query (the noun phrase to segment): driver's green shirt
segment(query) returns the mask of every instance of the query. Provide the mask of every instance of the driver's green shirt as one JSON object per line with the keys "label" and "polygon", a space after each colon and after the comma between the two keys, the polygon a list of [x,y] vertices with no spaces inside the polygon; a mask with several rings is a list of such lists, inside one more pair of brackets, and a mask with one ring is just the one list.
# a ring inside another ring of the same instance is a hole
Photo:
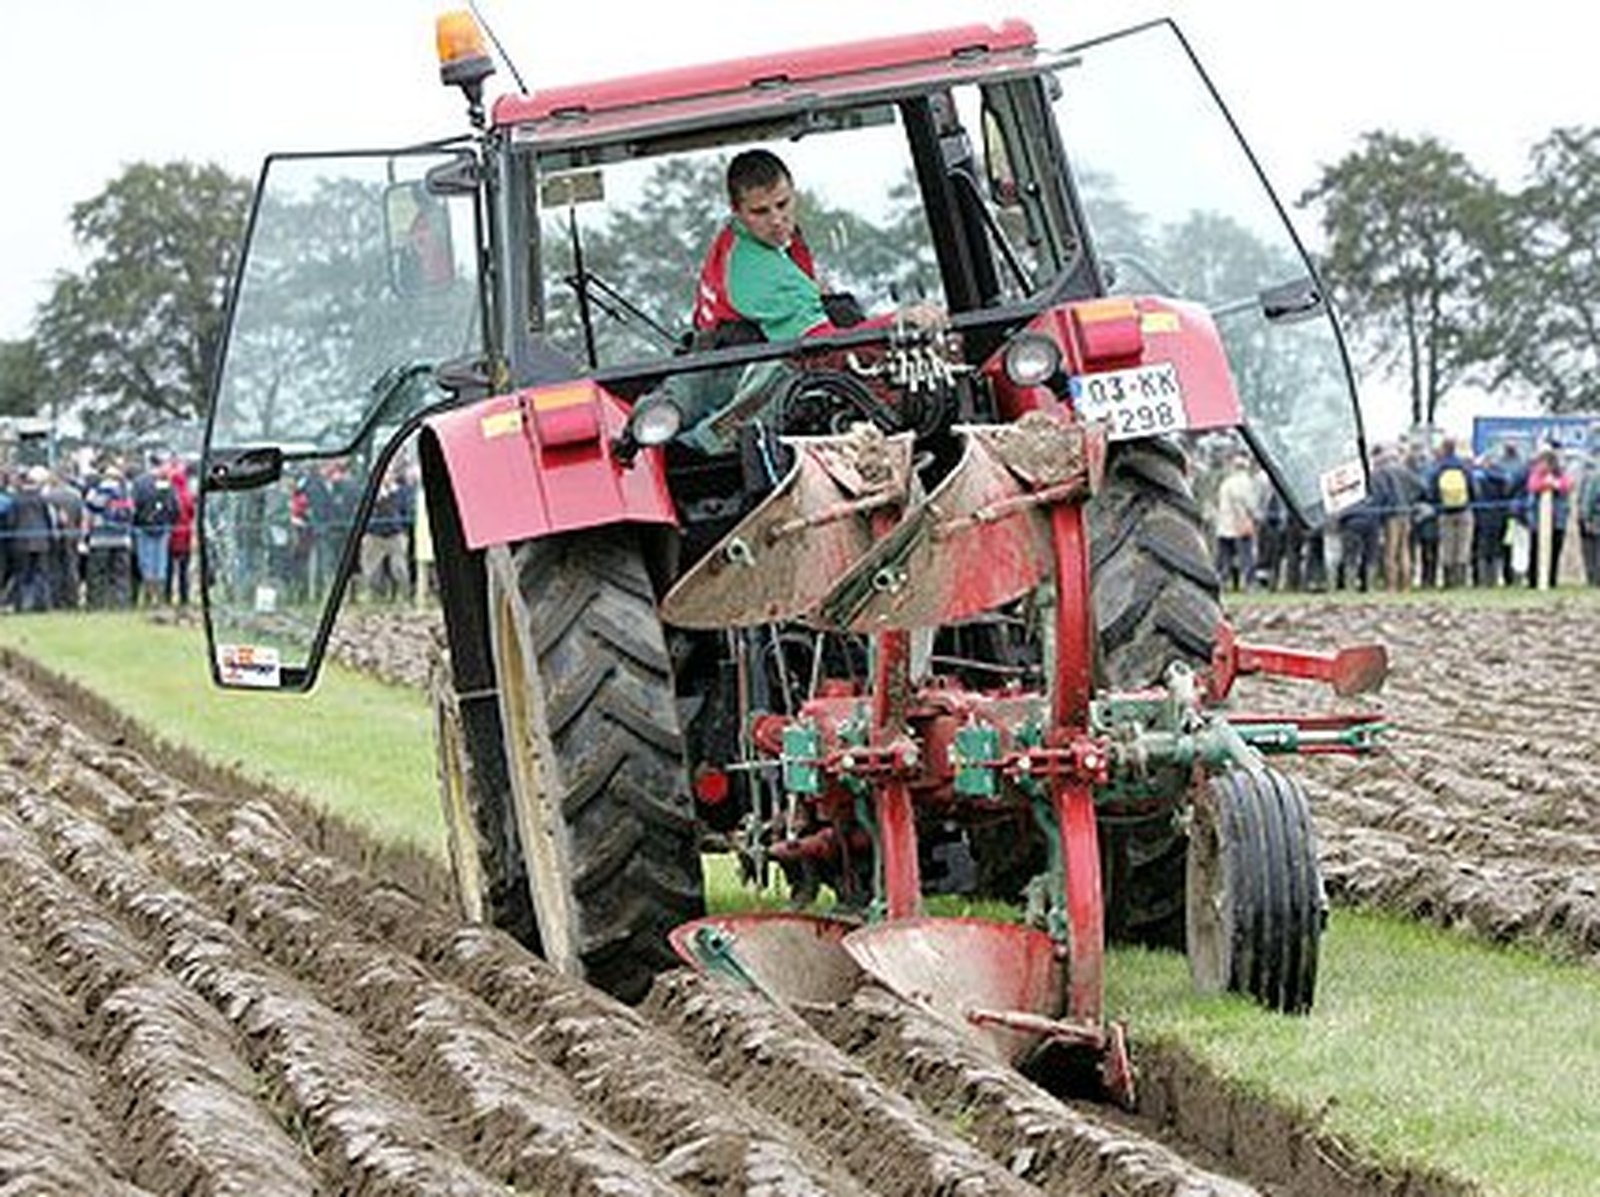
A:
{"label": "driver's green shirt", "polygon": [[735,240],[727,264],[727,294],[734,308],[744,317],[757,323],[769,342],[799,338],[828,321],[818,284],[785,251],[770,246],[751,235],[738,220],[732,221]]}

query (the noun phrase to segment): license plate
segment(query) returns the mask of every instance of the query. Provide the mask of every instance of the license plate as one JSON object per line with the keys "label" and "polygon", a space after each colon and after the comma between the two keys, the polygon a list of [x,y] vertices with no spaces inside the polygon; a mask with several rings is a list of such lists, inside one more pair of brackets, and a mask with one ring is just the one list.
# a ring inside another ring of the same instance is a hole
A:
{"label": "license plate", "polygon": [[1188,420],[1175,364],[1165,362],[1102,373],[1074,376],[1070,380],[1070,393],[1075,410],[1085,420],[1101,419],[1108,422],[1110,440],[1121,440],[1161,434],[1188,428]]}

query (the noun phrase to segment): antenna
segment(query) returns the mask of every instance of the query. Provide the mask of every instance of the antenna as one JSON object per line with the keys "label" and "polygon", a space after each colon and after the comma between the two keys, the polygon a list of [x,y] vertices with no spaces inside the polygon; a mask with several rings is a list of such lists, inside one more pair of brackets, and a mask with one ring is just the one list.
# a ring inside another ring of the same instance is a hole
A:
{"label": "antenna", "polygon": [[474,0],[468,0],[468,5],[475,18],[486,32],[496,51],[510,72],[521,94],[528,95],[528,89],[515,64],[505,50],[494,30]]}

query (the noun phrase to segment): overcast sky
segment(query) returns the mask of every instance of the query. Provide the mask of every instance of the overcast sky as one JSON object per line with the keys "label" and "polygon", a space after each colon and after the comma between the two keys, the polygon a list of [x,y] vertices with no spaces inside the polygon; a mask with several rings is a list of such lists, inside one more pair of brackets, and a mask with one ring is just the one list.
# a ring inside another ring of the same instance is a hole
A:
{"label": "overcast sky", "polygon": [[[1171,16],[1188,37],[1287,204],[1371,128],[1438,137],[1509,186],[1520,181],[1530,147],[1556,126],[1600,123],[1600,84],[1592,61],[1600,38],[1600,8],[1548,0],[1494,6],[1438,0],[1353,0],[1309,5],[1286,0],[913,0],[812,0],[779,4],[763,0],[590,0],[586,3],[482,0],[480,6],[531,87],[854,38],[1014,16],[1032,21],[1046,46],[1063,46],[1155,17]],[[77,267],[68,214],[134,161],[211,160],[252,179],[267,151],[396,145],[458,131],[463,123],[459,94],[438,84],[432,33],[438,0],[48,0],[47,4],[3,0],[4,30],[0,37],[0,99],[7,164],[0,196],[0,340],[24,337],[56,271]],[[1304,213],[1296,217],[1302,236],[1316,238]],[[490,86],[513,87],[505,71]]]}

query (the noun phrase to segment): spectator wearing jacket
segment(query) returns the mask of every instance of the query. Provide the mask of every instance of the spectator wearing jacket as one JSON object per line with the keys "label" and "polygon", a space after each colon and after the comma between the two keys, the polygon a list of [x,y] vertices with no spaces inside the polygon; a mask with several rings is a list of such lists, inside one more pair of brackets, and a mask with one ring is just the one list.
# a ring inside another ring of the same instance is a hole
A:
{"label": "spectator wearing jacket", "polygon": [[[1573,478],[1564,471],[1559,452],[1553,447],[1542,451],[1529,471],[1527,485],[1534,530],[1529,578],[1529,586],[1537,588],[1541,577],[1546,577],[1551,588],[1557,584],[1557,571],[1568,521]],[[1538,519],[1539,498],[1548,492],[1552,498],[1552,533],[1548,560],[1541,559]]]}
{"label": "spectator wearing jacket", "polygon": [[190,565],[195,522],[196,504],[187,469],[181,459],[175,459],[170,468],[169,476],[177,502],[177,514],[169,535],[169,564],[164,591],[165,600],[170,606],[176,597],[177,604],[187,606],[190,599]]}
{"label": "spectator wearing jacket", "polygon": [[132,489],[134,550],[139,578],[138,599],[146,605],[155,606],[164,602],[170,561],[170,536],[178,515],[178,502],[169,471],[159,458],[153,458],[147,469],[135,478]]}
{"label": "spectator wearing jacket", "polygon": [[16,610],[26,612],[48,610],[51,605],[49,563],[54,541],[54,528],[51,508],[43,492],[49,478],[49,472],[42,466],[32,466],[24,473],[20,484],[14,491],[7,530],[15,575],[12,595]]}
{"label": "spectator wearing jacket", "polygon": [[1426,486],[1426,500],[1438,512],[1439,567],[1444,587],[1453,588],[1466,585],[1471,559],[1474,495],[1471,463],[1458,453],[1456,439],[1447,436],[1440,443],[1435,460],[1428,474]]}
{"label": "spectator wearing jacket", "polygon": [[84,523],[84,511],[82,494],[78,487],[60,477],[56,472],[50,472],[43,490],[44,497],[51,510],[53,537],[48,564],[49,585],[52,609],[75,609],[80,605],[82,574],[82,531]]}
{"label": "spectator wearing jacket", "polygon": [[1376,450],[1369,509],[1363,518],[1368,522],[1376,520],[1380,529],[1384,580],[1388,589],[1395,592],[1409,590],[1413,576],[1412,533],[1413,509],[1423,496],[1423,483],[1395,447],[1381,446]]}
{"label": "spectator wearing jacket", "polygon": [[395,599],[407,596],[410,590],[408,558],[409,539],[412,520],[412,495],[397,469],[392,469],[382,482],[370,513],[360,547],[360,563],[364,587],[369,598]]}
{"label": "spectator wearing jacket", "polygon": [[1501,579],[1508,550],[1507,540],[1512,498],[1508,477],[1499,460],[1487,453],[1480,457],[1473,475],[1474,494],[1472,539],[1473,543],[1473,583],[1480,587],[1494,587]]}
{"label": "spectator wearing jacket", "polygon": [[1578,498],[1578,514],[1586,583],[1591,586],[1600,586],[1600,447],[1589,452]]}
{"label": "spectator wearing jacket", "polygon": [[130,606],[132,598],[132,496],[122,472],[115,464],[109,464],[89,485],[85,494],[85,602],[90,609],[121,609]]}
{"label": "spectator wearing jacket", "polygon": [[1248,590],[1252,586],[1255,564],[1255,538],[1259,516],[1260,490],[1251,470],[1252,458],[1243,450],[1235,452],[1217,493],[1216,568],[1222,586]]}

